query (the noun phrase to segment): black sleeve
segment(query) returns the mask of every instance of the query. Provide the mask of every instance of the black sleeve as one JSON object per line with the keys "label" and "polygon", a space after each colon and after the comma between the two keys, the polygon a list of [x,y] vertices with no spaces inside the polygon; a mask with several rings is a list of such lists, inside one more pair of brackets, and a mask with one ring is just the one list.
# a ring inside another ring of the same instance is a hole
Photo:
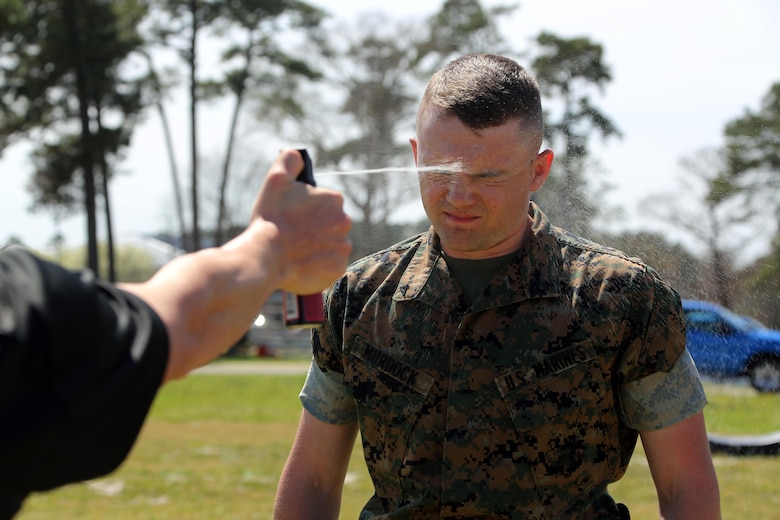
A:
{"label": "black sleeve", "polygon": [[16,492],[24,494],[102,475],[114,470],[126,457],[138,434],[162,380],[168,357],[168,337],[163,324],[151,308],[138,298],[97,280],[89,272],[72,273],[19,249],[0,250],[0,500]]}

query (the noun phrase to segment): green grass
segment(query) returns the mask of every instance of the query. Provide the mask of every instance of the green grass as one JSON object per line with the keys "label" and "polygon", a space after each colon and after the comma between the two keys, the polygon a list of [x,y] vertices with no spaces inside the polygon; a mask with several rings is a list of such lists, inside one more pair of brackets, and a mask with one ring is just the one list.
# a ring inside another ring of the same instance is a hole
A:
{"label": "green grass", "polygon": [[[240,376],[194,375],[162,389],[138,442],[126,463],[116,473],[91,482],[67,486],[52,492],[32,495],[19,518],[23,520],[48,519],[113,519],[122,520],[189,519],[270,519],[277,482],[295,433],[300,408],[297,395],[305,376]],[[777,476],[780,471],[780,457],[738,457],[716,456],[715,463],[720,482],[724,518],[774,518],[780,508],[780,496],[777,492]],[[780,395],[759,395],[748,388],[707,384],[710,404],[705,411],[710,431],[721,433],[763,433],[780,430]],[[640,445],[625,477],[610,488],[615,498],[630,505],[633,518],[657,518],[656,497],[643,452]],[[358,447],[354,452],[345,489],[341,519],[356,519],[361,507],[371,494],[371,485]]]}
{"label": "green grass", "polygon": [[709,404],[705,409],[705,414],[708,431],[724,434],[752,434],[767,433],[780,430],[780,394],[759,394],[747,386],[721,385],[708,384],[706,388]]}

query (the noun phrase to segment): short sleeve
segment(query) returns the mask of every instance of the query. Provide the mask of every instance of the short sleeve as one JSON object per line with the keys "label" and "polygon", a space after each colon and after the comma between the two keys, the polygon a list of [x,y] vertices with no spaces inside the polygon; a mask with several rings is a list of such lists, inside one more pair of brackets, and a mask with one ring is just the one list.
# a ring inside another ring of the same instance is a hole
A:
{"label": "short sleeve", "polygon": [[654,431],[673,425],[694,415],[703,409],[707,401],[696,367],[689,353],[686,349],[668,373],[658,372],[638,380],[622,385],[620,391],[622,421],[628,426],[639,431]]}
{"label": "short sleeve", "polygon": [[312,361],[304,386],[299,396],[304,408],[316,418],[330,424],[353,424],[357,422],[357,410],[353,399],[346,392],[338,373],[330,372],[323,372],[318,366],[316,362]]}

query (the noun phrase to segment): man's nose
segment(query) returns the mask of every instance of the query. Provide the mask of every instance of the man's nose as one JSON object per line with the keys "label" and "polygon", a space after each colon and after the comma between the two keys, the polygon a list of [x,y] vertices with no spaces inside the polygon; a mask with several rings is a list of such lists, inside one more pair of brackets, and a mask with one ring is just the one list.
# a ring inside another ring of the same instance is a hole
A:
{"label": "man's nose", "polygon": [[460,205],[467,204],[473,201],[473,182],[469,175],[464,173],[451,173],[448,184],[446,196],[449,203],[456,205]]}

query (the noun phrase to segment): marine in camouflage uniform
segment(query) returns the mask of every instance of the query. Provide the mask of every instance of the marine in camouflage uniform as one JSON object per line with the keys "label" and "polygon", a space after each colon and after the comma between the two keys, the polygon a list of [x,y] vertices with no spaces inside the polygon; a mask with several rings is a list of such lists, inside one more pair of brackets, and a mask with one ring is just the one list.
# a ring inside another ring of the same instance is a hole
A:
{"label": "marine in camouflage uniform", "polygon": [[411,147],[418,170],[421,199],[432,230],[355,263],[326,295],[326,323],[314,335],[314,361],[301,396],[305,408],[277,490],[274,519],[338,518],[344,478],[358,428],[375,490],[360,518],[483,518],[586,519],[623,517],[606,488],[623,474],[640,434],[658,493],[659,513],[668,518],[720,518],[717,479],[709,452],[703,415],[704,396],[685,344],[680,299],[654,272],[637,260],[555,229],[530,200],[548,177],[555,153],[542,147],[544,132],[540,90],[534,78],[514,61],[496,55],[474,54],[455,59],[433,75],[422,97]]}
{"label": "marine in camouflage uniform", "polygon": [[621,518],[606,486],[623,476],[641,430],[661,429],[698,413],[707,401],[685,346],[684,326],[679,296],[642,262],[554,228],[539,209],[531,202],[532,233],[471,303],[453,276],[432,230],[356,262],[326,295],[326,325],[314,333],[314,362],[301,396],[305,409],[322,421],[340,425],[359,421],[365,458],[376,491],[360,518],[557,518],[598,519]]}

